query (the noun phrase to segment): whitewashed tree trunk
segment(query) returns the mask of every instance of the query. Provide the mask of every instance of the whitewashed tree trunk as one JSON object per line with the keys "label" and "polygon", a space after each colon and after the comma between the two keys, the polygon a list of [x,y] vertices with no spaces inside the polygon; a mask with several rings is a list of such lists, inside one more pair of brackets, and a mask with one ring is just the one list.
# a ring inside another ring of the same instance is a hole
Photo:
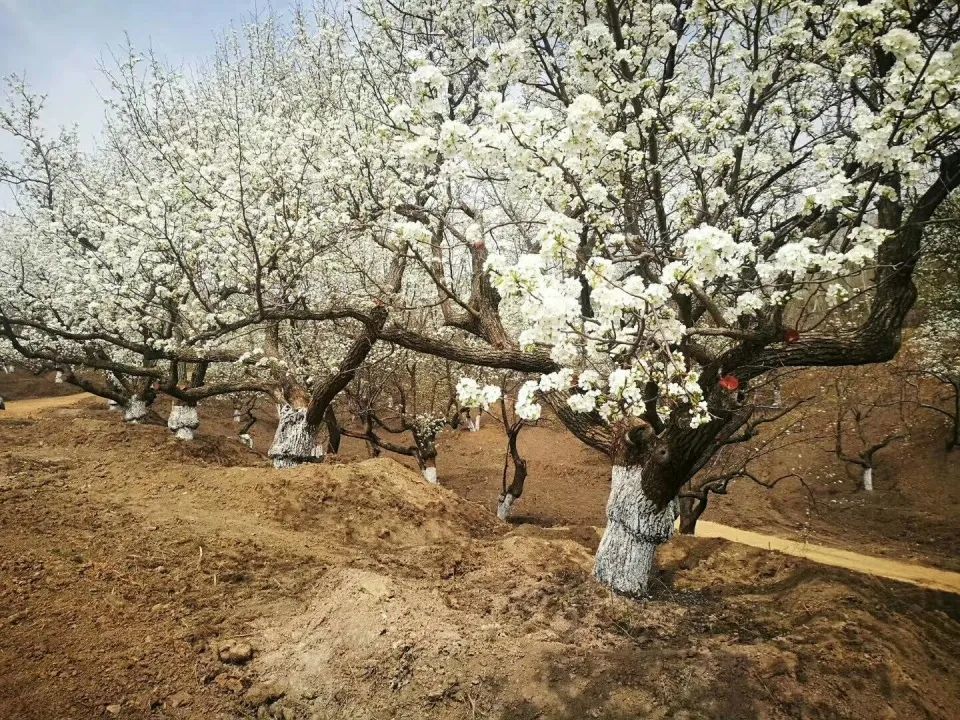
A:
{"label": "whitewashed tree trunk", "polygon": [[323,448],[318,442],[319,427],[307,425],[305,408],[297,408],[287,404],[280,404],[278,408],[279,422],[268,455],[272,460],[275,468],[286,468],[295,467],[306,463],[322,461],[324,455]]}
{"label": "whitewashed tree trunk", "polygon": [[434,457],[426,457],[421,464],[421,471],[424,478],[427,482],[434,485],[438,485],[436,462]]}
{"label": "whitewashed tree trunk", "polygon": [[129,400],[124,409],[124,420],[132,424],[136,424],[143,420],[147,416],[148,412],[147,405],[144,399],[137,396],[132,396]]}
{"label": "whitewashed tree trunk", "polygon": [[656,548],[673,536],[676,506],[672,502],[664,508],[658,508],[645,494],[642,486],[640,466],[613,466],[611,490],[607,506],[607,525],[596,555],[594,573],[598,580],[620,594],[638,598],[646,593],[652,569]]}
{"label": "whitewashed tree trunk", "polygon": [[865,467],[862,472],[862,487],[864,491],[872,492],[874,488],[873,487],[873,471],[872,467]]}
{"label": "whitewashed tree trunk", "polygon": [[254,445],[252,437],[249,434],[245,433],[239,436],[240,442],[249,448],[253,449]]}
{"label": "whitewashed tree trunk", "polygon": [[192,440],[199,425],[199,419],[197,408],[193,406],[175,404],[172,405],[167,425],[170,430],[175,433],[176,437],[183,440]]}
{"label": "whitewashed tree trunk", "polygon": [[468,425],[471,432],[475,432],[479,431],[480,427],[480,414],[478,413],[476,417],[472,418],[468,418]]}
{"label": "whitewashed tree trunk", "polygon": [[497,512],[498,518],[504,521],[506,521],[510,515],[513,505],[517,498],[508,492],[501,497]]}
{"label": "whitewashed tree trunk", "polygon": [[57,371],[55,375],[54,382],[58,384],[62,384],[64,381],[63,376],[63,372],[61,371]]}
{"label": "whitewashed tree trunk", "polygon": [[119,411],[121,408],[120,404],[116,401],[108,398],[107,403],[107,407],[108,411],[115,412]]}
{"label": "whitewashed tree trunk", "polygon": [[236,423],[240,423],[242,419],[242,417],[241,413],[238,409],[234,409],[233,414],[233,421]]}

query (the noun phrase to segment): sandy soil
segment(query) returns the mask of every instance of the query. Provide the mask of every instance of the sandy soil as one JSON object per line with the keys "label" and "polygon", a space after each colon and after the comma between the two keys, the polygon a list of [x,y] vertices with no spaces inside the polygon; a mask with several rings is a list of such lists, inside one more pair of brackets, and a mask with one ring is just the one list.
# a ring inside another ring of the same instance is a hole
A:
{"label": "sandy soil", "polygon": [[70,406],[84,400],[90,401],[91,396],[85,393],[75,393],[75,394],[10,401],[5,403],[5,412],[3,418],[19,418],[33,416],[45,410]]}
{"label": "sandy soil", "polygon": [[[707,538],[720,538],[762,549],[772,550],[828,565],[879,577],[917,585],[921,587],[960,594],[960,574],[914,563],[907,563],[819,545],[782,538],[771,534],[754,532],[701,519],[697,527],[697,536]],[[15,401],[8,404],[6,417],[29,417],[46,410],[71,406],[83,400],[95,402],[94,396],[83,393],[73,395]],[[559,447],[535,447],[536,452],[532,452],[529,443],[526,452],[543,463],[545,457],[558,457]],[[522,515],[516,515],[509,520],[511,524],[546,524]],[[465,454],[474,458],[478,452],[465,452],[448,439],[448,449],[456,456]],[[587,538],[587,545],[596,533],[594,526],[581,529],[580,538]],[[469,486],[463,486],[458,490],[463,495],[469,490]],[[354,456],[360,450],[355,446],[348,449]],[[220,430],[224,429],[220,420]],[[568,532],[574,529],[568,526]]]}
{"label": "sandy soil", "polygon": [[78,389],[71,385],[64,383],[55,383],[55,373],[44,373],[37,375],[20,369],[16,369],[10,373],[0,370],[0,396],[6,401],[67,395],[77,393]]}
{"label": "sandy soil", "polygon": [[[713,497],[704,519],[749,531],[772,535],[807,545],[816,544],[904,562],[960,572],[960,537],[956,519],[960,514],[960,452],[945,452],[946,429],[941,417],[928,411],[914,412],[905,423],[896,406],[878,412],[876,429],[903,423],[908,438],[881,452],[875,476],[876,491],[870,494],[859,491],[857,473],[837,460],[831,451],[831,425],[836,412],[831,400],[828,374],[806,370],[792,377],[784,386],[784,402],[799,397],[815,397],[805,410],[806,419],[792,437],[804,441],[763,458],[751,468],[761,477],[771,478],[795,471],[804,481],[787,480],[771,491],[747,481],[734,482],[727,497]],[[524,429],[519,444],[531,467],[523,498],[515,505],[513,522],[547,526],[574,526],[582,534],[605,522],[604,511],[609,485],[609,459],[576,441],[549,417],[539,427]],[[493,511],[500,491],[506,440],[494,416],[485,416],[480,433],[446,431],[440,438],[439,477],[447,487]],[[228,403],[214,400],[201,407],[203,435],[234,437],[237,431]],[[894,367],[879,365],[860,369],[855,375],[866,391],[896,395],[899,381]],[[36,393],[28,388],[36,377],[21,374],[0,374],[0,395],[12,384],[22,396],[69,388],[43,378]],[[262,420],[252,429],[256,448],[262,452],[269,446],[275,417],[273,408],[263,402],[256,412]],[[357,460],[369,457],[363,442],[346,438],[340,459]],[[157,422],[163,424],[167,406],[162,401],[157,404]],[[408,457],[393,458],[411,468],[415,465]]]}
{"label": "sandy soil", "polygon": [[817,563],[846,569],[877,577],[905,582],[926,588],[945,591],[960,595],[960,574],[932,567],[875,557],[820,545],[799,542],[762,533],[758,533],[707,521],[701,519],[696,528],[696,537],[709,538],[720,538],[754,547],[778,552],[811,560]]}
{"label": "sandy soil", "polygon": [[[593,582],[589,573],[597,529],[561,527],[554,521],[507,527],[481,505],[449,489],[432,487],[391,459],[276,471],[237,442],[208,434],[186,445],[158,426],[125,426],[97,400],[26,416],[0,416],[0,628],[0,718],[503,718],[953,718],[960,701],[960,597],[884,581],[717,539],[679,538],[662,552],[654,598],[642,604],[614,598]],[[482,444],[482,432],[451,441]]]}

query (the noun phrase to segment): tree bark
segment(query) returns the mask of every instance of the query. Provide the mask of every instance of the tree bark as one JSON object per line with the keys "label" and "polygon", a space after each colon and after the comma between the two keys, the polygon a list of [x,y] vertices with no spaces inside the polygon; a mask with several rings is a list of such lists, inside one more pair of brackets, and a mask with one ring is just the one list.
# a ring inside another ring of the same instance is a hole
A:
{"label": "tree bark", "polygon": [[954,393],[954,411],[952,419],[952,436],[949,450],[955,450],[960,448],[960,383],[955,382],[951,382]]}
{"label": "tree bark", "polygon": [[199,426],[199,418],[196,406],[174,403],[171,408],[167,424],[168,429],[173,432],[178,439],[187,440],[193,440],[197,429]]}
{"label": "tree bark", "polygon": [[679,533],[687,535],[695,535],[696,525],[703,511],[699,506],[700,505],[694,497],[679,497],[678,502],[679,516],[680,520],[679,525]]}
{"label": "tree bark", "polygon": [[148,416],[148,405],[146,400],[142,397],[138,395],[134,395],[128,400],[124,410],[124,421],[133,424],[138,424]]}
{"label": "tree bark", "polygon": [[324,416],[324,421],[327,431],[327,451],[332,454],[339,453],[341,442],[341,429],[332,404],[327,406]]}
{"label": "tree bark", "polygon": [[473,411],[468,411],[466,418],[468,432],[478,432],[480,428],[480,416],[481,412],[478,408],[476,411],[476,416],[473,415]]}
{"label": "tree bark", "polygon": [[497,513],[499,519],[506,521],[511,513],[513,504],[522,494],[527,474],[527,461],[519,454],[518,443],[519,434],[523,427],[522,421],[514,424],[508,431],[508,450],[510,458],[513,462],[514,472],[511,483],[506,487],[507,464],[505,460],[504,473],[504,491],[500,498]]}
{"label": "tree bark", "polygon": [[864,491],[871,492],[874,490],[873,483],[873,468],[868,466],[863,468],[862,473],[862,488]]}
{"label": "tree bark", "polygon": [[607,506],[607,525],[596,555],[594,572],[596,579],[616,592],[629,597],[641,597],[647,593],[656,549],[673,536],[676,504],[670,502],[662,507],[649,497],[642,483],[641,465],[618,466],[612,467],[611,490]]}
{"label": "tree bark", "polygon": [[497,514],[498,518],[503,521],[507,521],[509,517],[513,504],[517,498],[515,497],[508,491],[501,497],[498,505]]}
{"label": "tree bark", "polygon": [[308,463],[322,462],[324,455],[323,447],[318,444],[319,427],[307,422],[307,409],[295,407],[286,403],[278,405],[279,422],[268,455],[273,460],[274,468],[289,468]]}

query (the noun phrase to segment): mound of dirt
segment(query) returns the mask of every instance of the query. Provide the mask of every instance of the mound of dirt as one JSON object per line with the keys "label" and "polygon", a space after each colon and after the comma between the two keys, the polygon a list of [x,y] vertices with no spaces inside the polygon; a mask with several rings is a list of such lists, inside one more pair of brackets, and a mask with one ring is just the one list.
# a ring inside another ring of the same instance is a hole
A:
{"label": "mound of dirt", "polygon": [[291,471],[273,471],[264,493],[276,519],[299,530],[310,532],[325,532],[334,527],[342,527],[347,541],[388,545],[392,547],[417,546],[488,537],[500,533],[504,528],[495,518],[475,504],[467,502],[451,491],[428,484],[418,475],[390,458],[380,458],[349,464],[323,464]]}
{"label": "mound of dirt", "polygon": [[253,662],[267,686],[283,688],[281,704],[307,716],[360,718],[489,716],[501,718],[676,717],[694,718],[883,717],[950,717],[958,690],[954,682],[928,690],[944,668],[956,666],[958,604],[955,598],[879,586],[790,559],[717,542],[681,539],[662,558],[664,574],[656,599],[643,605],[608,596],[589,577],[590,554],[576,546],[512,536],[482,555],[478,566],[457,583],[413,582],[396,574],[334,568],[317,585],[315,598],[280,624],[273,618],[258,625],[262,653]]}

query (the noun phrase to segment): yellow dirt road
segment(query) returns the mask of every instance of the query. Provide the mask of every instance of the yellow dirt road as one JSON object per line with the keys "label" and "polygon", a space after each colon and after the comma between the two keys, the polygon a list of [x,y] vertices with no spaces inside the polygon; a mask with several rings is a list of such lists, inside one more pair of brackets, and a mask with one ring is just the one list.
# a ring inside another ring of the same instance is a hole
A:
{"label": "yellow dirt road", "polygon": [[6,401],[6,411],[0,411],[0,419],[7,417],[25,417],[40,411],[60,407],[64,407],[72,405],[87,397],[92,397],[86,393],[77,393],[69,395],[53,397],[37,398],[15,401]]}
{"label": "yellow dirt road", "polygon": [[696,527],[696,536],[721,538],[759,548],[772,550],[807,559],[819,563],[875,576],[909,583],[931,589],[960,594],[960,573],[952,572],[935,568],[866,555],[824,546],[808,544],[700,520]]}

